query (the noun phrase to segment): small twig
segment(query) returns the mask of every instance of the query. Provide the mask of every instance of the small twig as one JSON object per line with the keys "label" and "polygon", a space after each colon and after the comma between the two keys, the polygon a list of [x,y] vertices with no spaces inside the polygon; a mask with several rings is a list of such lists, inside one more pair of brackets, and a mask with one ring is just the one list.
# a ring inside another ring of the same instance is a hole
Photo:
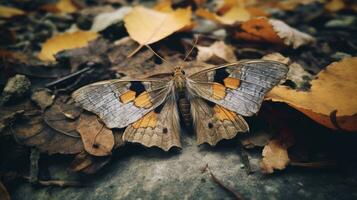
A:
{"label": "small twig", "polygon": [[62,83],[67,80],[79,75],[90,70],[92,68],[90,67],[86,67],[80,70],[63,77],[59,79],[52,82],[46,84],[45,87],[50,88]]}
{"label": "small twig", "polygon": [[246,172],[248,175],[253,173],[253,171],[252,171],[250,163],[248,154],[246,150],[244,148],[240,140],[238,142],[240,156]]}
{"label": "small twig", "polygon": [[327,161],[311,162],[295,162],[293,161],[288,164],[291,166],[299,167],[312,168],[317,169],[321,168],[325,168],[336,167],[337,166],[337,162],[335,161]]}
{"label": "small twig", "polygon": [[229,186],[226,185],[221,181],[213,174],[207,164],[207,168],[211,176],[212,180],[216,183],[222,188],[230,193],[238,200],[243,200],[243,198],[239,193]]}
{"label": "small twig", "polygon": [[31,150],[30,159],[30,173],[29,182],[32,184],[34,184],[38,182],[39,166],[40,152],[36,148],[32,148]]}
{"label": "small twig", "polygon": [[200,168],[201,173],[203,173],[207,171],[210,173],[212,180],[222,188],[230,193],[238,200],[243,200],[243,197],[236,191],[232,188],[228,186],[227,186],[214,175],[210,169],[207,163],[204,167]]}
{"label": "small twig", "polygon": [[[73,181],[56,180],[50,180],[46,181],[42,180],[38,180],[37,183],[44,186],[51,186],[68,187],[77,187],[86,186],[80,183],[81,182]],[[26,176],[21,176],[21,178],[26,179],[24,180],[30,181],[30,177]]]}

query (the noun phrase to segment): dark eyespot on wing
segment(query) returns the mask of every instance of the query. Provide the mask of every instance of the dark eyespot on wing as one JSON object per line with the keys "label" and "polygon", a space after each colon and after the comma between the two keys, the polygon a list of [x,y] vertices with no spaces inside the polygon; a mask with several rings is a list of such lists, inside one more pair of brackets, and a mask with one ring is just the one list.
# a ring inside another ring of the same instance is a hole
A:
{"label": "dark eyespot on wing", "polygon": [[224,85],[224,79],[228,77],[229,75],[229,74],[226,70],[226,68],[221,68],[216,70],[215,71],[214,78],[214,82],[220,83],[220,84]]}
{"label": "dark eyespot on wing", "polygon": [[145,87],[141,81],[132,81],[131,80],[129,89],[132,91],[136,92],[135,95],[135,97],[137,97],[142,93],[147,90],[145,88]]}

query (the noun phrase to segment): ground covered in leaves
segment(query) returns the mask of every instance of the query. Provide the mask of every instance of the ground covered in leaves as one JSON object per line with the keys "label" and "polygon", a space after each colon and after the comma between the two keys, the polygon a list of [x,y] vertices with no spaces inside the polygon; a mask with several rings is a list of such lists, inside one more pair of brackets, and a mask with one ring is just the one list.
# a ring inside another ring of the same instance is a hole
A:
{"label": "ground covered in leaves", "polygon": [[[179,0],[147,1],[101,0],[96,1],[76,0],[22,1],[1,2],[0,12],[0,199],[131,199],[135,198],[156,199],[216,199],[220,198],[255,199],[284,199],[293,197],[297,199],[357,199],[355,188],[357,184],[355,145],[357,141],[357,38],[357,5],[347,0],[264,1],[244,0]],[[250,127],[250,133],[240,135],[229,141],[223,141],[212,147],[206,144],[197,147],[193,130],[184,130],[181,135],[183,149],[172,149],[167,152],[155,147],[151,148],[126,142],[122,140],[123,129],[108,129],[97,116],[78,107],[71,97],[72,92],[85,85],[101,80],[124,78],[162,77],[170,75],[175,65],[184,65],[186,71],[198,71],[211,66],[240,61],[244,59],[261,59],[279,61],[289,66],[288,76],[268,94],[257,116],[246,118]],[[192,46],[196,46],[184,62],[184,58]]]}

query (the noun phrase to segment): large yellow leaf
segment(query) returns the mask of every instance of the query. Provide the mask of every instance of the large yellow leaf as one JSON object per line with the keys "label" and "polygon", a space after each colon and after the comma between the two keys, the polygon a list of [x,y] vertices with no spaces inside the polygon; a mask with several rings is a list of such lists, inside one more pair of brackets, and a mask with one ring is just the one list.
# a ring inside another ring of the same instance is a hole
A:
{"label": "large yellow leaf", "polygon": [[276,86],[268,95],[268,99],[275,101],[287,103],[317,122],[327,127],[334,129],[338,129],[340,128],[349,131],[357,131],[357,57],[353,57],[351,58],[346,58],[339,62],[335,62],[329,65],[325,70],[320,72],[315,80],[311,81],[311,89],[307,92],[298,91],[290,89],[284,86]]}
{"label": "large yellow leaf", "polygon": [[150,44],[158,41],[187,26],[191,24],[191,14],[192,16],[191,8],[182,9],[178,9],[171,12],[162,12],[150,9],[143,7],[139,6],[136,7],[129,13],[124,17],[125,26],[131,38],[139,43],[139,44],[144,45]]}
{"label": "large yellow leaf", "polygon": [[24,11],[17,8],[9,7],[0,5],[0,17],[7,18],[11,18],[11,17],[25,14],[25,12]]}
{"label": "large yellow leaf", "polygon": [[53,37],[47,40],[42,46],[41,52],[38,56],[41,60],[46,61],[55,61],[54,55],[60,51],[68,49],[71,49],[83,47],[87,45],[89,41],[96,39],[98,36],[98,34],[94,32],[82,31],[76,31],[78,32],[60,34]]}
{"label": "large yellow leaf", "polygon": [[207,19],[215,21],[219,23],[227,25],[231,25],[235,23],[236,22],[241,22],[249,20],[251,16],[249,12],[243,7],[238,6],[234,6],[221,16],[218,15],[209,11],[210,10],[200,8],[196,11],[196,15]]}

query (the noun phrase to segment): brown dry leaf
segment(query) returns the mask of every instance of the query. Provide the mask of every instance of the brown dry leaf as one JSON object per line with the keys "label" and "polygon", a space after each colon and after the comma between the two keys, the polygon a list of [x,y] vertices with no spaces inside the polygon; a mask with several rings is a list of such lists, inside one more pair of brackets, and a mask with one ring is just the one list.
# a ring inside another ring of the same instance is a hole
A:
{"label": "brown dry leaf", "polygon": [[96,172],[104,166],[110,161],[111,157],[109,156],[100,156],[102,157],[93,156],[84,151],[76,155],[69,168],[72,171],[77,172],[81,172],[89,174],[92,174]]}
{"label": "brown dry leaf", "polygon": [[97,38],[98,34],[94,32],[84,31],[75,31],[77,32],[69,33],[65,33],[57,35],[54,36],[46,41],[42,46],[41,52],[38,56],[41,60],[46,61],[55,61],[55,59],[54,55],[62,50],[71,49],[83,47],[88,45],[89,41],[91,41]]}
{"label": "brown dry leaf", "polygon": [[287,148],[279,140],[275,139],[269,142],[264,148],[262,154],[263,158],[260,164],[261,169],[263,173],[265,173],[269,174],[274,172],[274,169],[282,170],[283,169],[288,165],[290,160],[288,155]]}
{"label": "brown dry leaf", "polygon": [[318,2],[325,1],[323,0],[288,0],[286,1],[281,1],[277,2],[277,7],[283,10],[289,11],[293,11],[297,6],[302,5],[306,5]]}
{"label": "brown dry leaf", "polygon": [[293,28],[286,24],[282,21],[273,19],[269,19],[262,17],[243,22],[240,26],[240,31],[235,32],[235,38],[249,41],[274,43],[280,45],[284,44],[288,46],[292,46],[295,49],[303,45],[309,44],[315,40],[313,37],[305,33],[299,31]]}
{"label": "brown dry leaf", "polygon": [[155,10],[165,12],[171,12],[173,11],[172,6],[172,0],[162,0],[158,2],[159,3],[155,5],[154,8]]}
{"label": "brown dry leaf", "polygon": [[142,45],[150,44],[158,41],[187,26],[191,25],[191,14],[192,16],[191,8],[177,9],[171,12],[164,12],[158,11],[140,6],[136,7],[129,13],[124,17],[125,26],[131,38],[137,42]]}
{"label": "brown dry leaf", "polygon": [[356,92],[357,84],[357,57],[353,57],[351,58],[346,58],[339,62],[335,62],[329,65],[325,70],[320,72],[315,80],[311,81],[311,89],[307,92],[298,91],[290,89],[284,86],[277,86],[268,94],[268,98],[274,101],[287,103],[317,122],[327,127],[334,129],[341,129],[349,131],[357,131],[357,90]]}
{"label": "brown dry leaf", "polygon": [[11,200],[11,198],[6,188],[3,184],[4,183],[0,182],[0,199],[3,200]]}
{"label": "brown dry leaf", "polygon": [[111,130],[107,128],[104,124],[100,122],[97,116],[92,114],[82,113],[79,124],[77,130],[81,135],[85,150],[92,155],[97,156],[104,156],[111,155],[111,150],[113,149],[115,142],[113,134]]}
{"label": "brown dry leaf", "polygon": [[226,44],[222,41],[218,41],[207,47],[203,46],[197,46],[198,51],[197,58],[196,58],[198,62],[203,62],[212,61],[215,63],[217,63],[213,60],[220,60],[224,62],[234,62],[238,61],[234,53],[234,49],[233,47]]}
{"label": "brown dry leaf", "polygon": [[346,8],[346,5],[344,1],[342,0],[332,0],[326,4],[325,5],[325,9],[328,11],[333,12],[337,12]]}
{"label": "brown dry leaf", "polygon": [[23,15],[26,13],[22,10],[17,8],[11,7],[0,5],[0,18],[10,18],[16,16]]}

